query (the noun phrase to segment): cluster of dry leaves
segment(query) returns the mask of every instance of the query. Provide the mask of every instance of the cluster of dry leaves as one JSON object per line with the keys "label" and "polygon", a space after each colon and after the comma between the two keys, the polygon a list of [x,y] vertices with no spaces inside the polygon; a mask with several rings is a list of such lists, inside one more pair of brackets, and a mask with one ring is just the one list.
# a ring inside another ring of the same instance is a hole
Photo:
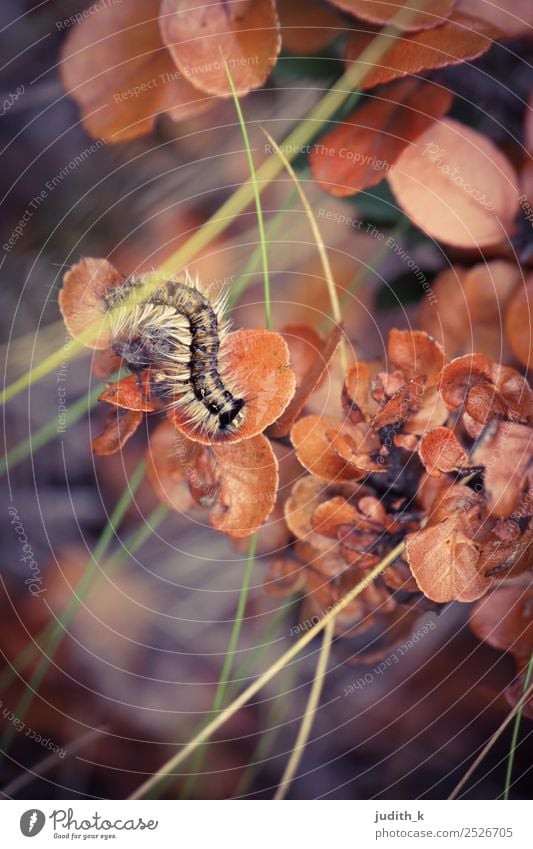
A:
{"label": "cluster of dry leaves", "polygon": [[[176,414],[164,413],[150,392],[150,375],[125,377],[109,386],[100,398],[111,407],[103,432],[92,444],[96,454],[119,452],[150,411],[164,418],[149,434],[148,469],[158,497],[176,511],[208,510],[210,525],[236,540],[258,532],[260,549],[271,556],[270,591],[283,593],[304,592],[308,616],[319,615],[333,606],[398,543],[405,541],[403,553],[337,617],[336,632],[365,638],[358,660],[372,662],[411,630],[421,610],[454,601],[470,602],[490,594],[472,610],[472,628],[480,638],[515,655],[518,675],[507,692],[512,702],[519,696],[533,644],[531,608],[533,599],[526,575],[531,559],[533,482],[532,453],[533,396],[523,371],[532,365],[533,276],[518,265],[530,266],[532,256],[521,252],[524,230],[532,237],[527,213],[533,206],[533,99],[527,112],[523,141],[504,151],[479,132],[448,116],[454,95],[430,72],[481,57],[493,43],[528,33],[533,25],[532,0],[488,3],[483,0],[429,0],[392,39],[381,62],[366,65],[361,89],[372,94],[314,144],[308,160],[314,180],[327,194],[348,198],[387,180],[397,202],[413,224],[451,249],[452,264],[432,282],[433,301],[425,300],[418,314],[417,330],[391,330],[385,363],[352,361],[337,386],[333,365],[342,331],[336,327],[326,339],[310,326],[292,324],[279,333],[251,328],[228,334],[224,356],[247,403],[244,423],[231,438],[213,444]],[[64,43],[61,70],[65,87],[78,103],[89,134],[118,142],[148,133],[161,113],[179,122],[203,113],[231,94],[225,62],[240,96],[265,84],[282,50],[299,56],[326,50],[347,64],[357,63],[382,26],[391,22],[403,0],[244,0],[201,4],[195,0],[131,0],[107,7],[71,29]],[[67,274],[59,303],[68,329],[76,337],[103,316],[104,293],[123,278],[107,261],[84,259]],[[121,367],[103,333],[99,338],[93,368],[106,379]],[[328,405],[316,401],[326,385],[329,389]],[[480,247],[488,259],[478,265]]]}
{"label": "cluster of dry leaves", "polygon": [[[237,540],[259,531],[261,550],[271,556],[270,590],[277,593],[303,592],[310,617],[331,608],[402,539],[405,551],[337,617],[337,633],[364,636],[366,649],[357,659],[372,662],[399,637],[407,636],[421,610],[452,601],[472,602],[498,586],[473,619],[474,628],[482,635],[493,606],[510,596],[517,599],[515,628],[523,630],[524,589],[520,582],[530,563],[533,475],[532,456],[533,394],[527,381],[517,369],[499,364],[486,353],[463,354],[450,360],[439,342],[423,330],[391,330],[385,363],[352,361],[338,387],[330,372],[342,332],[336,327],[326,339],[307,325],[291,325],[279,333],[252,328],[228,334],[223,353],[246,401],[244,421],[235,433],[216,443],[150,396],[150,370],[112,382],[100,398],[111,407],[102,434],[93,441],[93,451],[104,456],[119,451],[139,426],[145,413],[159,411],[164,418],[150,434],[147,458],[150,479],[159,498],[176,511],[208,510],[210,525]],[[66,274],[59,302],[69,332],[78,337],[104,315],[104,294],[124,279],[107,260],[84,259]],[[95,343],[94,372],[107,379],[121,367],[104,328]],[[341,416],[311,415],[305,410],[329,375],[330,393],[339,392]],[[512,340],[528,333],[530,317],[513,306],[518,295],[509,293],[508,324]],[[481,270],[464,272],[472,299],[486,297]],[[521,675],[527,660],[521,635],[516,655]],[[464,347],[469,335],[454,327],[453,345]],[[502,647],[510,626],[487,638]]]}
{"label": "cluster of dry leaves", "polygon": [[[405,4],[400,0],[323,0],[238,0],[229,4],[221,0],[208,4],[193,0],[130,0],[126,3],[107,4],[72,28],[65,41],[61,65],[64,86],[79,104],[87,130],[92,136],[117,141],[138,136],[150,131],[157,116],[166,112],[176,122],[204,113],[220,98],[232,96],[223,61],[227,61],[238,93],[242,95],[263,85],[277,62],[281,49],[296,55],[316,54],[340,40],[337,55],[347,63],[356,62],[381,27],[391,21]],[[490,4],[480,0],[427,0],[422,11],[412,13],[388,51],[386,61],[369,68],[362,86],[368,90],[392,80],[476,58],[488,50],[494,40],[504,40],[528,31],[533,25],[533,14],[529,0],[514,0],[512,13],[503,0]]]}

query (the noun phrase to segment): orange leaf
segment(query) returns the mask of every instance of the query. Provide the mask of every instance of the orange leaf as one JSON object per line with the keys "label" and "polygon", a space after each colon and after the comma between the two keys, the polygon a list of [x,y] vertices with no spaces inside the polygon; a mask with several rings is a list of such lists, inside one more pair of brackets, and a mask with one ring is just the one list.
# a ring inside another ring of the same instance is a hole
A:
{"label": "orange leaf", "polygon": [[523,425],[507,422],[492,422],[487,428],[472,453],[472,463],[485,467],[484,482],[489,499],[488,506],[492,515],[503,517],[511,515],[525,494],[527,479],[527,469],[533,458],[533,430]]}
{"label": "orange leaf", "polygon": [[[172,509],[182,513],[191,508],[194,502],[188,483],[188,478],[194,474],[198,446],[176,432],[170,422],[163,422],[151,435],[149,447],[147,454],[147,473],[153,488],[160,500]],[[206,498],[212,495],[212,489],[206,484],[205,492]]]}
{"label": "orange leaf", "polygon": [[[404,0],[329,0],[344,11],[363,19],[375,23],[390,23],[400,10],[406,6],[408,10],[411,4],[405,4]],[[426,0],[422,9],[416,11],[412,10],[405,24],[401,23],[397,25],[406,30],[416,30],[436,27],[443,23],[450,15],[454,7],[456,0]]]}
{"label": "orange leaf", "polygon": [[323,4],[318,0],[277,0],[277,6],[280,22],[283,50],[300,55],[311,55],[321,51],[331,43],[345,28],[345,23],[341,15],[329,6]]}
{"label": "orange leaf", "polygon": [[314,329],[306,325],[288,325],[282,331],[282,335],[287,343],[290,353],[290,362],[296,376],[296,389],[292,398],[282,415],[269,429],[268,435],[277,438],[287,435],[295,421],[301,412],[308,398],[321,383],[326,373],[340,340],[342,329],[336,324],[325,341],[318,334]]}
{"label": "orange leaf", "polygon": [[359,422],[367,420],[369,414],[370,392],[370,370],[368,364],[364,362],[356,362],[351,364],[348,368],[342,390],[342,404],[344,413],[351,422],[355,424]]}
{"label": "orange leaf", "polygon": [[420,377],[409,381],[388,400],[380,411],[377,413],[372,422],[372,428],[376,431],[387,425],[395,424],[398,429],[406,425],[411,418],[417,413],[422,404],[423,398],[424,378]]}
{"label": "orange leaf", "polygon": [[481,574],[479,566],[479,549],[468,533],[463,529],[459,516],[453,516],[433,526],[429,526],[407,538],[406,547],[407,558],[413,575],[419,588],[428,598],[440,603],[446,603],[454,600],[468,602],[480,598],[487,590],[491,582]]}
{"label": "orange leaf", "polygon": [[343,430],[326,430],[326,438],[331,444],[336,454],[347,463],[365,472],[383,473],[387,471],[384,462],[380,463],[371,457],[377,455],[381,446],[379,440],[366,423],[362,423],[351,426],[347,423]]}
{"label": "orange leaf", "polygon": [[101,394],[98,400],[119,407],[135,411],[148,412],[154,411],[158,408],[142,390],[139,384],[139,378],[134,375],[128,375],[107,387]]}
{"label": "orange leaf", "polygon": [[93,138],[103,138],[114,142],[136,137],[151,131],[158,114],[168,112],[175,121],[182,120],[206,110],[211,104],[210,99],[203,96],[178,73],[170,54],[163,44],[158,24],[160,0],[127,0],[127,2],[106,4],[74,26],[66,39],[62,54],[61,73],[64,86],[75,99],[82,110],[84,126]]}
{"label": "orange leaf", "polygon": [[431,287],[436,300],[424,299],[418,318],[418,325],[442,344],[449,358],[472,352],[481,353],[498,360],[502,359],[502,339],[501,314],[513,291],[521,279],[519,266],[504,260],[495,260],[490,262],[481,263],[469,269],[457,266],[446,269],[432,282]]}
{"label": "orange leaf", "polygon": [[231,96],[231,90],[225,70],[224,61],[228,64],[235,87],[240,95],[262,86],[275,64],[281,45],[278,20],[274,0],[235,0],[231,3],[220,0],[207,4],[202,0],[161,0],[160,24],[163,38],[178,68],[188,82],[201,91],[216,95]]}
{"label": "orange leaf", "polygon": [[485,136],[451,119],[445,119],[426,130],[413,145],[404,150],[389,173],[389,182],[399,204],[414,223],[428,235],[449,244],[467,248],[498,244],[511,233],[515,216],[518,210],[518,182],[514,170],[504,155]]}
{"label": "orange leaf", "polygon": [[498,28],[503,33],[509,37],[520,35],[529,36],[533,27],[533,5],[530,0],[480,0],[458,0],[458,11],[463,10],[467,13],[487,22]]}
{"label": "orange leaf", "polygon": [[318,533],[322,535],[333,539],[337,539],[337,532],[339,525],[355,525],[359,517],[358,511],[356,507],[341,496],[336,496],[320,503],[314,511],[311,517],[312,528]]}
{"label": "orange leaf", "polygon": [[64,275],[62,288],[59,294],[59,307],[67,329],[72,336],[76,338],[94,324],[101,323],[98,329],[98,337],[90,344],[85,341],[86,346],[102,351],[110,346],[111,337],[103,322],[106,312],[104,299],[109,289],[123,282],[123,276],[106,260],[90,258],[85,258],[76,264]]}
{"label": "orange leaf", "polygon": [[527,665],[533,648],[533,618],[531,614],[533,606],[533,588],[526,585],[518,584],[514,586],[506,586],[497,588],[485,599],[474,607],[470,619],[470,626],[477,637],[494,648],[513,653],[519,668]]}
{"label": "orange leaf", "polygon": [[341,124],[325,135],[314,145],[309,160],[313,177],[324,190],[335,196],[348,196],[379,183],[405,147],[431,125],[435,119],[443,116],[451,106],[452,96],[448,90],[429,82],[421,82],[411,78],[392,84],[356,110]]}
{"label": "orange leaf", "polygon": [[343,423],[339,420],[331,417],[321,416],[307,416],[296,422],[291,431],[291,440],[295,448],[297,456],[302,465],[318,478],[329,481],[346,481],[355,480],[364,476],[365,472],[359,470],[344,460],[335,452],[327,435],[328,431],[338,432],[344,429]]}
{"label": "orange leaf", "polygon": [[103,432],[92,441],[92,449],[94,454],[99,456],[110,455],[118,452],[139,427],[143,417],[141,411],[127,410],[119,407],[109,412],[104,423]]}
{"label": "orange leaf", "polygon": [[439,477],[442,472],[448,473],[461,470],[469,465],[467,455],[453,431],[441,426],[434,429],[423,436],[418,449],[420,457],[428,473],[435,477]]}
{"label": "orange leaf", "polygon": [[530,368],[533,368],[533,275],[529,275],[525,283],[519,286],[508,306],[505,316],[505,333],[510,346],[515,356],[520,363]]}
{"label": "orange leaf", "polygon": [[314,531],[312,524],[312,516],[321,502],[329,500],[338,496],[348,499],[356,492],[366,492],[363,487],[352,483],[327,484],[322,480],[312,475],[304,475],[293,487],[291,493],[285,504],[285,519],[291,532],[297,539],[311,542],[316,547],[330,548],[330,544],[321,539]]}
{"label": "orange leaf", "polygon": [[423,375],[426,379],[425,384],[428,388],[437,384],[444,362],[444,354],[441,346],[425,332],[419,331],[400,330],[393,328],[389,333],[387,350],[390,361],[395,368],[401,370],[408,379]]}
{"label": "orange leaf", "polygon": [[527,423],[533,421],[533,394],[526,379],[517,370],[494,363],[487,357],[481,354],[472,354],[457,358],[446,365],[442,372],[440,387],[440,392],[445,403],[450,409],[454,410],[464,403],[470,416],[479,422],[484,423],[494,417]]}
{"label": "orange leaf", "polygon": [[[397,36],[391,39],[391,45],[380,62],[370,67],[361,84],[363,90],[408,74],[416,75],[425,70],[444,67],[476,58],[486,52],[500,33],[492,25],[462,13],[455,13],[441,26],[419,32]],[[359,26],[357,30],[349,33],[345,52],[349,61],[357,61],[361,54],[375,37],[376,31],[368,27],[366,32]]]}
{"label": "orange leaf", "polygon": [[278,481],[278,464],[270,443],[263,434],[258,434],[252,438],[244,440],[236,444],[220,444],[211,448],[216,461],[219,490],[210,518],[211,525],[231,537],[238,538],[249,536],[255,532],[269,516],[275,504]]}
{"label": "orange leaf", "polygon": [[275,504],[278,481],[278,464],[268,440],[261,434],[235,444],[208,446],[197,443],[176,431],[170,422],[164,422],[153,434],[147,460],[149,477],[158,496],[173,509],[181,512],[190,508],[194,503],[211,508],[210,519],[211,525],[234,539],[252,535],[270,514]]}
{"label": "orange leaf", "polygon": [[[246,329],[228,334],[220,348],[220,358],[224,365],[224,375],[231,377],[231,384],[236,387],[239,397],[245,400],[243,421],[234,432],[228,432],[216,437],[218,444],[236,442],[252,437],[262,432],[281,416],[294,394],[296,380],[295,375],[289,365],[289,351],[286,343],[280,333],[259,329]],[[208,445],[214,441],[213,437],[200,430],[190,419],[186,409],[177,407],[168,414],[178,430],[193,440]]]}

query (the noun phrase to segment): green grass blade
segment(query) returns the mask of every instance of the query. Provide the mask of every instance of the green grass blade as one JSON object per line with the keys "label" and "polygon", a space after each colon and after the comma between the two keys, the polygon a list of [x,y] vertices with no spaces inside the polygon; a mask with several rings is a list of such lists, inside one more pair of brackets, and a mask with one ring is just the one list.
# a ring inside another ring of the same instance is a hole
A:
{"label": "green grass blade", "polygon": [[[237,280],[233,285],[228,300],[227,310],[229,311],[233,309],[249,283],[249,279],[261,260],[262,250],[261,245],[258,245],[251,255]],[[278,232],[280,227],[284,220],[287,212],[292,206],[296,196],[296,191],[291,191],[280,208],[269,222],[266,229],[266,234],[267,240],[269,243]]]}
{"label": "green grass blade", "polygon": [[[515,753],[517,746],[518,739],[523,709],[523,706],[516,715],[514,722],[506,773],[504,793],[503,796],[504,800],[509,800],[511,781],[514,763]],[[522,695],[527,691],[533,672],[533,653],[530,658],[523,684]]]}

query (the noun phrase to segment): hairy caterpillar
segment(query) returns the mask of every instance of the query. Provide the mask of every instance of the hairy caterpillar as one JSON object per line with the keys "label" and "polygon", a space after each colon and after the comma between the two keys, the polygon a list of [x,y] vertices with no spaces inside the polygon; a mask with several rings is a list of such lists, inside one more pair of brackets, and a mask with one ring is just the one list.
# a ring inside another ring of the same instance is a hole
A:
{"label": "hairy caterpillar", "polygon": [[221,344],[229,326],[222,318],[226,302],[225,294],[212,301],[199,289],[198,284],[187,274],[184,282],[166,281],[156,290],[138,303],[130,304],[124,303],[143,282],[140,277],[131,277],[109,290],[105,297],[105,306],[111,326],[112,348],[125,362],[134,374],[149,368],[151,391],[174,407],[179,407],[186,412],[189,422],[214,437],[219,434],[236,432],[244,417],[243,408],[246,402],[229,388],[219,354]]}

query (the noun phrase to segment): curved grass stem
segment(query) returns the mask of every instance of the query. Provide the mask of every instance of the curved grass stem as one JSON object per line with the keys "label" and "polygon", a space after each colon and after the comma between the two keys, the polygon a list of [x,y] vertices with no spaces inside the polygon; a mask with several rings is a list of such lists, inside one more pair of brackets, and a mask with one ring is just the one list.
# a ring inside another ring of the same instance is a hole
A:
{"label": "curved grass stem", "polygon": [[[509,799],[515,753],[517,746],[518,738],[522,715],[522,707],[517,713],[514,722],[507,767],[506,774],[504,792],[503,797],[505,801]],[[531,677],[533,673],[533,654],[532,652],[524,679],[522,693],[526,692],[530,683]]]}
{"label": "curved grass stem", "polygon": [[[268,139],[294,182],[297,191],[308,218],[321,261],[328,289],[333,318],[340,325],[342,321],[342,315],[335,282],[326,249],[314,214],[298,178],[286,156],[269,133],[263,128],[264,134]],[[347,370],[347,359],[344,344],[341,337],[339,346],[343,370]]]}
{"label": "curved grass stem", "polygon": [[321,650],[319,656],[316,670],[306,707],[294,746],[275,795],[273,799],[280,800],[285,798],[295,775],[307,744],[323,687],[335,628],[335,620],[331,619],[325,627]]}

